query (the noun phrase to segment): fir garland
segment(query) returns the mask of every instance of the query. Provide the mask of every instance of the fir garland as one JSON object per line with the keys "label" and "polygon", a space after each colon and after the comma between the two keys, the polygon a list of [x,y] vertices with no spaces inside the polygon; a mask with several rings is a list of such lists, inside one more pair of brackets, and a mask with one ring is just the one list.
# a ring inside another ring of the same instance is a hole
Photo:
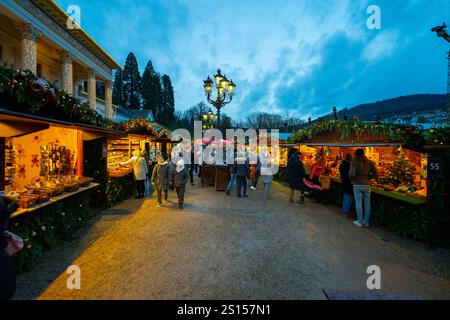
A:
{"label": "fir garland", "polygon": [[357,136],[386,136],[390,141],[403,143],[410,149],[417,150],[421,150],[424,145],[448,145],[450,142],[450,127],[434,127],[425,131],[418,127],[405,125],[383,124],[376,124],[358,121],[359,120],[324,120],[310,125],[294,133],[289,140],[290,143],[299,143],[316,138],[325,133],[336,132],[340,134],[340,139],[344,139],[352,135]]}
{"label": "fir garland", "polygon": [[39,79],[32,73],[28,71],[15,70],[4,66],[0,66],[0,100],[3,102],[1,107],[12,111],[41,116],[48,118],[71,122],[75,122],[103,127],[107,126],[110,121],[103,117],[97,112],[90,108],[88,104],[84,103],[64,92],[57,89],[54,84],[49,84],[48,90],[42,90],[36,89],[37,85],[43,83],[47,84],[45,80]]}

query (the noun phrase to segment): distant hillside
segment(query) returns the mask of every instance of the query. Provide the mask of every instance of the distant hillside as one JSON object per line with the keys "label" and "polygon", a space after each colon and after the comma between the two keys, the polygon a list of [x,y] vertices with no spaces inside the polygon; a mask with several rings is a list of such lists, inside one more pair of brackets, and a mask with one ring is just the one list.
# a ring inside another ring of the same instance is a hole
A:
{"label": "distant hillside", "polygon": [[[378,114],[383,119],[389,118],[394,116],[398,116],[410,114],[414,112],[421,113],[429,111],[430,112],[437,110],[446,110],[446,94],[419,94],[415,95],[408,95],[376,102],[372,103],[362,104],[349,109],[347,108],[338,111],[338,118],[342,119],[346,115],[350,118],[357,114],[361,120],[373,120]],[[322,119],[331,117],[331,114],[319,118]]]}

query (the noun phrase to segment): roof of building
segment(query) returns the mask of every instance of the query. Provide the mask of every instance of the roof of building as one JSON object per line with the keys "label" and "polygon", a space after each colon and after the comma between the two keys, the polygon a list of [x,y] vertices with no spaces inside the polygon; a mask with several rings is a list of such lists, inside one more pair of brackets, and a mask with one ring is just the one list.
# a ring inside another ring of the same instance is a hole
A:
{"label": "roof of building", "polygon": [[149,121],[150,122],[155,122],[153,114],[151,110],[145,109],[129,109],[121,107],[120,106],[117,110],[117,114],[120,114],[122,117],[130,119],[145,119]]}
{"label": "roof of building", "polygon": [[70,17],[61,7],[52,0],[30,0],[42,10],[59,25],[70,33],[71,35],[111,69],[123,69],[103,48],[84,31],[81,27],[72,29],[67,28],[67,22]]}

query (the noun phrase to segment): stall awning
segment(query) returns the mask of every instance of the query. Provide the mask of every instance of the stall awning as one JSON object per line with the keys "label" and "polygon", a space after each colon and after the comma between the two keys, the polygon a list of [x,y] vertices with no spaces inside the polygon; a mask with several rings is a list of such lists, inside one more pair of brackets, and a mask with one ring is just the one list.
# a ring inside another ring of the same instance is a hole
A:
{"label": "stall awning", "polygon": [[41,131],[47,129],[51,126],[56,126],[81,130],[83,139],[87,141],[105,137],[116,138],[124,137],[127,135],[122,131],[115,130],[77,123],[73,123],[57,120],[26,114],[11,111],[0,108],[0,136],[9,138],[12,137],[17,137],[35,132]]}
{"label": "stall awning", "polygon": [[308,143],[304,142],[306,143],[286,144],[280,144],[280,147],[291,147],[308,146],[312,147],[316,146],[339,147],[369,147],[398,146],[403,145],[403,144],[399,142],[395,143],[394,142],[384,143],[331,143],[327,142],[319,143]]}
{"label": "stall awning", "polygon": [[393,143],[389,142],[390,143],[302,143],[297,145],[304,145],[313,147],[314,146],[318,146],[337,147],[373,147],[394,146],[399,146],[403,144],[398,142],[397,143]]}

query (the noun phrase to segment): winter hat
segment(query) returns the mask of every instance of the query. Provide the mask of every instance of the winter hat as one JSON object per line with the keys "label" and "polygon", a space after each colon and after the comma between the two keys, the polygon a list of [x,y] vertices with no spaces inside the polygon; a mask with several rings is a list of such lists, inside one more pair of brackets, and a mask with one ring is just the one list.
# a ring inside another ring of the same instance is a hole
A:
{"label": "winter hat", "polygon": [[182,171],[184,168],[184,161],[185,160],[181,159],[177,161],[176,166],[176,170],[178,173]]}

